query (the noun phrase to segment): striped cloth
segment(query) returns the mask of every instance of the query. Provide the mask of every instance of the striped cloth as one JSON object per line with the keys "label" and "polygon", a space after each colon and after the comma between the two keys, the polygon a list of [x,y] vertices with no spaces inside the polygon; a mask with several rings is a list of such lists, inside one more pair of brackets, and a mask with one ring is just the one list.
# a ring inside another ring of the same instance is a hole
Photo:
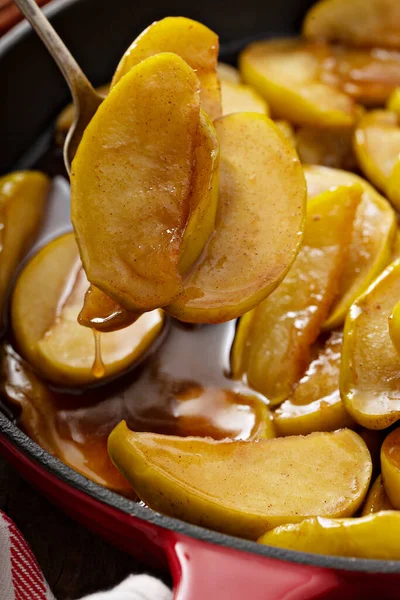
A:
{"label": "striped cloth", "polygon": [[[34,555],[17,527],[4,513],[0,511],[0,600],[56,600],[48,586]],[[172,600],[172,593],[163,583],[152,577],[145,575],[129,577],[111,591],[95,593],[80,600]]]}
{"label": "striped cloth", "polygon": [[5,514],[0,511],[0,580],[1,600],[55,600],[45,580],[38,564],[27,543],[15,525]]}

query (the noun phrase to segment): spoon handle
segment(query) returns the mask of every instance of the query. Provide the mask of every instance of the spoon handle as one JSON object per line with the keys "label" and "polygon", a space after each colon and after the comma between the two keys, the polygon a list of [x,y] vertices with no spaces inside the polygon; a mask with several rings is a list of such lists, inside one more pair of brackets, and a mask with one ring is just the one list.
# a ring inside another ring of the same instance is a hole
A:
{"label": "spoon handle", "polygon": [[34,0],[13,0],[41,39],[54,59],[69,86],[76,108],[78,108],[84,98],[96,94],[91,84],[66,46],[38,6]]}

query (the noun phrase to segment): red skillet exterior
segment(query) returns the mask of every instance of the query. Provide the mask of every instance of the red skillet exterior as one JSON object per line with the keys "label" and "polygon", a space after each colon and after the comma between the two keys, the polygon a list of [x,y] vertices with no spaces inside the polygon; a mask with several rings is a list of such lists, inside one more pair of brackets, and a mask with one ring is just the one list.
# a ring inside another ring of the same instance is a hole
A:
{"label": "red skillet exterior", "polygon": [[169,564],[174,583],[174,600],[242,600],[246,598],[253,600],[310,600],[316,598],[351,600],[358,598],[365,600],[381,598],[397,600],[399,596],[400,574],[373,574],[331,569],[283,561],[204,542],[145,521],[99,500],[66,483],[19,449],[3,435],[0,435],[0,450],[23,477],[74,518],[113,543],[142,561],[164,570]]}
{"label": "red skillet exterior", "polygon": [[[129,553],[161,569],[170,568],[174,582],[176,600],[310,600],[314,598],[375,600],[379,598],[400,599],[400,562],[364,561],[292,553],[259,546],[196,528],[160,516],[141,518],[138,508],[122,500],[74,473],[31,442],[0,412],[0,451],[28,481],[73,517]],[[61,29],[66,28],[64,37],[76,56],[95,83],[104,81],[117,57],[109,56],[113,49],[118,56],[123,48],[114,48],[119,25],[125,39],[128,20],[132,18],[139,29],[167,13],[187,15],[202,20],[207,13],[216,21],[208,23],[218,31],[225,32],[227,40],[243,35],[260,35],[259,22],[267,22],[274,31],[291,30],[311,0],[283,0],[279,3],[247,0],[245,12],[233,4],[226,15],[226,5],[212,3],[212,12],[208,11],[205,0],[199,8],[172,0],[166,6],[163,0],[152,0],[151,4],[142,5],[129,0],[117,0],[118,9],[107,11],[111,3],[107,0],[59,0],[48,7]],[[30,46],[27,27],[22,25],[8,36],[7,44],[0,48],[0,80],[2,66],[7,75],[8,95],[0,95],[0,115],[8,108],[8,117],[0,125],[0,170],[8,171],[21,152],[42,129],[57,103],[65,102],[59,85],[54,86],[57,75],[42,49],[35,50],[36,39]],[[31,92],[37,94],[31,104],[39,109],[38,115],[31,111],[22,111],[18,102],[26,100],[13,76],[20,62],[18,54],[11,56],[12,44],[30,58],[30,68],[26,75],[32,78]],[[232,58],[237,48],[228,44],[224,59]],[[89,36],[88,23],[97,34]],[[126,43],[135,37],[131,32]],[[79,23],[85,25],[79,34]],[[43,78],[39,85],[34,78]],[[84,57],[79,54],[84,47]]]}
{"label": "red skillet exterior", "polygon": [[[22,16],[19,10],[14,4],[12,0],[0,0],[0,35],[1,35],[10,29],[14,25],[21,20]],[[36,0],[39,5],[44,5],[50,0]]]}

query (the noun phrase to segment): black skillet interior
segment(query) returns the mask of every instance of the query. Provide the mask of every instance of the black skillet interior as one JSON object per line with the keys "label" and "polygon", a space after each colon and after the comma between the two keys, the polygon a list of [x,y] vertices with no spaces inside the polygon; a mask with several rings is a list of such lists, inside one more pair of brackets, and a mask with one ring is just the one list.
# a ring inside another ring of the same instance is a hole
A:
{"label": "black skillet interior", "polygon": [[[168,15],[184,15],[201,21],[220,34],[222,56],[225,61],[234,62],[238,51],[248,39],[294,32],[299,28],[302,16],[314,0],[290,0],[270,1],[248,0],[244,3],[232,2],[228,4],[204,0],[199,3],[188,3],[183,0],[153,0],[149,2],[136,2],[129,0],[59,0],[47,9],[52,16],[54,25],[93,84],[98,85],[109,81],[121,55],[136,36],[153,21]],[[58,70],[39,39],[25,28],[20,28],[0,43],[0,174],[19,166],[29,165],[30,157],[26,153],[49,126],[58,112],[69,99],[68,90]]]}
{"label": "black skillet interior", "polygon": [[[99,85],[109,80],[119,58],[135,36],[153,21],[168,15],[184,15],[201,21],[219,33],[221,42],[221,55],[223,60],[234,63],[239,50],[251,39],[295,33],[299,28],[302,17],[314,0],[282,0],[278,2],[251,0],[245,2],[217,3],[205,0],[200,3],[187,3],[182,0],[155,0],[139,3],[128,0],[56,0],[45,11],[68,46],[94,85]],[[0,41],[0,174],[16,168],[28,168],[45,149],[49,139],[49,129],[57,113],[69,100],[68,90],[59,72],[39,40],[31,31],[27,24],[18,26]],[[400,572],[400,562],[360,560],[312,555],[263,546],[200,528],[156,513],[101,487],[82,476],[43,450],[18,429],[6,416],[0,412],[0,432],[18,448],[67,483],[99,500],[154,524],[206,541],[288,561],[346,570],[391,573]]]}

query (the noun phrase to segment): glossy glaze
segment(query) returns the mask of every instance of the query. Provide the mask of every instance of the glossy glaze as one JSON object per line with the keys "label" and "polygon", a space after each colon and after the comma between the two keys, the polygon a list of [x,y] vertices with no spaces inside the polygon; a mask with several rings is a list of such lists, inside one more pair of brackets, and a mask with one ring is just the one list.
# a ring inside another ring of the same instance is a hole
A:
{"label": "glossy glaze", "polygon": [[[190,526],[159,517],[157,525],[150,514],[144,515],[134,503],[121,508],[121,498],[111,494],[105,499],[105,490],[84,479],[26,439],[17,428],[0,414],[0,444],[2,452],[22,475],[71,515],[129,552],[147,562],[166,568],[168,559],[175,583],[175,600],[215,600],[240,600],[244,598],[277,600],[319,598],[398,598],[397,565],[371,563],[371,571],[387,574],[345,573],[346,568],[366,571],[369,567],[361,562],[336,559],[322,561],[316,556],[294,556],[286,552],[279,554],[283,561],[267,558],[266,554],[274,555],[272,549],[233,540],[227,541],[223,536],[202,530],[198,535],[212,544],[188,536],[197,535]],[[2,135],[15,138],[15,144],[0,149],[1,167],[8,171],[54,115],[55,110],[67,97],[49,58],[39,52],[25,26],[0,51],[0,72],[9,74],[8,83],[9,94],[0,99],[0,105],[7,103],[9,118],[2,125]],[[49,9],[57,25],[68,38],[78,59],[83,61],[94,83],[106,81],[124,49],[132,39],[132,26],[138,31],[159,15],[168,12],[166,4],[138,5],[133,26],[131,0],[117,0],[117,10],[110,11],[106,0],[65,0],[54,3]],[[274,3],[261,4],[249,0],[244,11],[239,5],[233,5],[228,20],[224,6],[213,5],[207,15],[228,41],[243,35],[260,35],[266,22],[273,32],[292,31],[311,0],[288,0],[282,5]],[[32,111],[23,111],[27,99],[21,92],[21,80],[17,67],[22,52],[32,60],[32,68],[27,70],[24,85],[31,86]],[[66,217],[69,207],[61,195],[53,210]],[[189,15],[198,18],[209,9],[206,5],[188,7]],[[239,45],[228,46],[224,58],[233,58]],[[57,225],[52,231],[44,229],[44,238],[60,230]],[[247,550],[243,552],[220,544],[228,544]],[[171,11],[183,12],[171,1]],[[53,160],[52,174],[57,173],[57,166]],[[52,220],[49,212],[47,222]],[[304,564],[294,564],[298,560]]]}
{"label": "glossy glaze", "polygon": [[[14,350],[9,347],[3,354],[3,382],[1,386],[3,401],[17,405],[16,415],[23,429],[43,447],[98,483],[131,496],[131,489],[111,464],[106,449],[107,438],[113,427],[124,418],[133,430],[188,435],[209,435],[217,440],[226,437],[245,439],[265,434],[265,426],[271,427],[264,398],[241,383],[229,378],[229,354],[235,328],[234,322],[216,326],[185,326],[169,318],[159,339],[146,355],[140,366],[109,382],[81,390],[56,389],[37,376],[28,365],[19,358],[14,340],[10,337]],[[63,176],[57,176],[53,183],[44,223],[32,255],[52,238],[69,229],[69,184]],[[38,164],[53,173],[62,172],[61,156],[55,147]],[[67,280],[61,303],[67,299],[75,283],[76,275],[74,270],[72,285]]]}

